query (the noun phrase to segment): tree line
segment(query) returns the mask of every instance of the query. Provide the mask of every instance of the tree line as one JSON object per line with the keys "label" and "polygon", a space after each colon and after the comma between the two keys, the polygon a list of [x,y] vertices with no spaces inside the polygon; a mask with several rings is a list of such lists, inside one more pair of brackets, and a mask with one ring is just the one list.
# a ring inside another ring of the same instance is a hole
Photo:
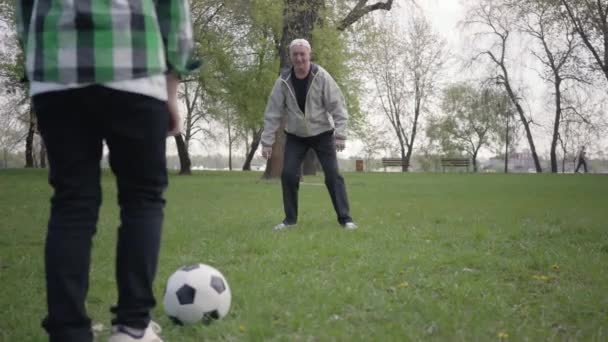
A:
{"label": "tree line", "polygon": [[[449,49],[446,40],[434,28],[417,0],[395,3],[391,0],[191,0],[197,57],[204,62],[199,72],[183,79],[180,88],[184,131],[173,138],[180,162],[180,174],[190,174],[192,167],[191,152],[195,143],[205,149],[212,143],[227,146],[230,168],[249,170],[259,145],[263,126],[263,114],[269,92],[280,70],[289,66],[287,47],[293,38],[306,38],[312,42],[314,62],[321,64],[332,74],[345,94],[351,116],[351,137],[362,141],[362,153],[368,160],[387,153],[405,159],[403,171],[407,171],[412,154],[443,154],[470,158],[476,170],[479,151],[484,149],[505,157],[505,172],[508,168],[508,155],[517,149],[529,149],[536,172],[560,172],[579,146],[599,141],[607,127],[604,107],[608,78],[608,21],[608,1],[592,0],[471,0],[466,2],[466,14],[459,27],[461,34],[470,38],[470,46],[459,55]],[[0,51],[0,80],[2,87],[0,114],[0,150],[4,155],[25,148],[25,167],[44,166],[44,147],[36,132],[35,115],[27,97],[27,84],[23,82],[23,55],[17,43],[14,27],[14,0],[0,0],[0,23],[3,47]],[[268,162],[264,177],[271,178],[280,175],[284,138],[279,130],[272,158]],[[539,141],[548,143],[550,170],[543,170],[538,152]],[[304,173],[314,173],[318,167],[312,154],[304,163]],[[540,106],[531,106],[534,96],[533,88],[543,89]],[[243,165],[232,165],[234,151],[245,152]],[[522,71],[535,74],[535,78],[521,77]],[[533,67],[522,66],[521,60],[527,60]],[[449,70],[459,70],[456,78]]]}

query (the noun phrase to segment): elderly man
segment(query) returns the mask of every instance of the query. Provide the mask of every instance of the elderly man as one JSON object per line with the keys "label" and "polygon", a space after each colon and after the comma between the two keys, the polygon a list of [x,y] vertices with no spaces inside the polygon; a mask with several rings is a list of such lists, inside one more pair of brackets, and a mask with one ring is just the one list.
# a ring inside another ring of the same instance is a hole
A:
{"label": "elderly man", "polygon": [[282,73],[275,83],[266,108],[265,115],[264,130],[262,136],[262,156],[267,159],[271,157],[275,134],[280,125],[282,117],[286,119],[285,131],[286,135],[283,170],[281,175],[285,218],[273,229],[282,230],[297,224],[298,210],[299,170],[307,151],[312,148],[316,153],[324,171],[326,184],[340,225],[349,231],[358,228],[351,218],[344,180],[339,172],[336,151],[344,150],[346,137],[345,133],[348,116],[343,95],[331,75],[321,67],[311,62],[311,46],[306,39],[295,39],[289,45],[289,55],[293,67]]}

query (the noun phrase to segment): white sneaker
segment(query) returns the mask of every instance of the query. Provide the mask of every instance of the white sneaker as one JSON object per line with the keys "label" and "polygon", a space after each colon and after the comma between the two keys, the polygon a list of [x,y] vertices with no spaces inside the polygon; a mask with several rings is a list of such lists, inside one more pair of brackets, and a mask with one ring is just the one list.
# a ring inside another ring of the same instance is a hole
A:
{"label": "white sneaker", "polygon": [[353,222],[346,222],[343,226],[344,229],[347,230],[354,230],[358,228],[358,226]]}
{"label": "white sneaker", "polygon": [[161,338],[158,335],[162,330],[159,324],[151,320],[148,326],[144,331],[131,328],[127,326],[120,325],[116,325],[112,326],[112,333],[109,338],[108,342],[163,342]]}
{"label": "white sneaker", "polygon": [[280,224],[276,225],[273,229],[273,230],[278,231],[283,230],[288,228],[292,228],[295,227],[295,224],[289,224],[289,225],[282,222]]}

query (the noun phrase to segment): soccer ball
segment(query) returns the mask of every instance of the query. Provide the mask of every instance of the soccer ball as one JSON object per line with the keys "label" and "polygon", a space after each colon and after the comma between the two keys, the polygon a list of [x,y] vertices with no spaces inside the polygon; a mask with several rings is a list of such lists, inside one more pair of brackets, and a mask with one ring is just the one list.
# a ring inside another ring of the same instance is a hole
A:
{"label": "soccer ball", "polygon": [[179,269],[169,277],[165,291],[163,303],[166,314],[176,323],[181,325],[201,322],[205,324],[209,324],[214,320],[222,318],[228,313],[231,303],[231,292],[225,277],[216,269],[210,266],[203,264],[196,264],[189,266],[185,266]]}

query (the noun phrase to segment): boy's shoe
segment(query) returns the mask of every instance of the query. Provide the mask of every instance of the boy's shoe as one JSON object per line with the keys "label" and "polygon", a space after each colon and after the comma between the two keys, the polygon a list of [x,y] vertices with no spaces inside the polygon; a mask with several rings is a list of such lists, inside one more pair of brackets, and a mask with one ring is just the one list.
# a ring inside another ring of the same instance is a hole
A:
{"label": "boy's shoe", "polygon": [[158,335],[162,330],[160,326],[154,321],[150,321],[148,327],[144,330],[140,330],[131,328],[127,326],[121,325],[116,325],[112,326],[112,333],[108,341],[109,342],[163,342],[161,338]]}
{"label": "boy's shoe", "polygon": [[289,228],[291,228],[295,227],[295,224],[286,224],[283,222],[281,222],[273,228],[273,230],[278,231],[283,230]]}
{"label": "boy's shoe", "polygon": [[343,226],[344,229],[347,230],[356,230],[358,227],[355,223],[351,221],[352,222],[346,222]]}

